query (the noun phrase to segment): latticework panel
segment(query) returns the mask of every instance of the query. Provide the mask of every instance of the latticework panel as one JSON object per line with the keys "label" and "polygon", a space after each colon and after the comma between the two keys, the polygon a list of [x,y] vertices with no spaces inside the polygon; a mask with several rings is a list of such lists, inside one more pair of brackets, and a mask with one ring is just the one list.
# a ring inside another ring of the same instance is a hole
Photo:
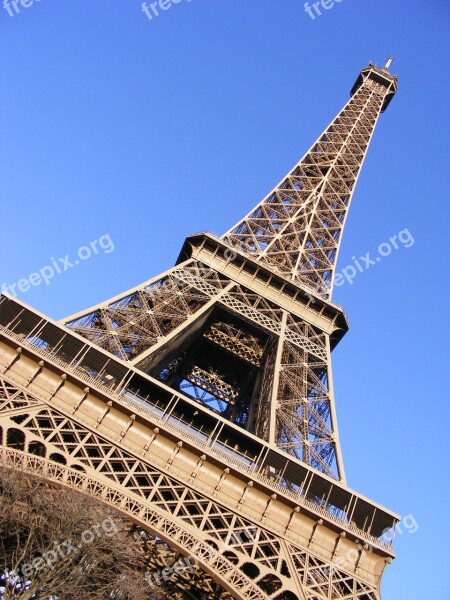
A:
{"label": "latticework panel", "polygon": [[325,298],[330,298],[334,271],[341,236],[353,191],[374,128],[385,99],[387,89],[368,80],[359,89],[308,152],[278,186],[240,222],[228,231],[223,237],[226,242],[254,256],[274,269],[318,292]]}
{"label": "latticework panel", "polygon": [[[338,457],[334,422],[332,418],[332,402],[328,381],[328,371],[327,362],[318,359],[308,353],[293,346],[290,342],[285,342],[280,365],[278,393],[276,399],[276,440],[279,447],[308,464],[332,477],[337,477],[341,467]],[[273,385],[273,366],[269,366],[263,385],[259,410],[256,420],[258,436],[267,438],[270,421],[270,392]]]}
{"label": "latticework panel", "polygon": [[298,574],[306,600],[353,600],[357,598],[360,600],[378,600],[378,594],[372,587],[348,575],[348,574],[334,566],[316,558],[309,551],[300,550],[289,543],[287,546]]}
{"label": "latticework panel", "polygon": [[328,385],[327,363],[297,349],[286,341],[283,351],[281,364],[280,383],[278,392],[277,407],[278,445],[283,449],[331,476],[335,476],[337,460],[331,415],[330,391]]}
{"label": "latticework panel", "polygon": [[[232,578],[238,587],[250,579],[264,598],[297,598],[378,600],[375,590],[349,573],[336,569],[311,551],[289,544],[289,550],[282,538],[237,511],[229,508],[195,488],[195,481],[189,486],[159,468],[134,456],[124,448],[87,429],[84,425],[50,407],[32,401],[29,406],[24,406],[20,413],[9,408],[1,413],[0,442],[7,447],[12,439],[14,449],[54,459],[77,470],[81,476],[84,472],[92,479],[98,478],[99,486],[91,484],[89,490],[96,495],[102,482],[110,481],[113,488],[124,490],[131,500],[125,502],[121,501],[121,509],[130,511],[130,516],[136,515],[137,499],[168,517],[163,533],[170,536],[169,522],[173,522],[173,535],[178,534],[177,522],[191,531],[197,531],[213,553],[219,552],[236,571]],[[3,375],[0,394],[3,398],[20,395],[21,391]],[[217,574],[217,582],[221,580],[221,566]],[[259,597],[250,589],[248,597]],[[22,440],[17,434],[18,430],[24,433]],[[37,452],[39,439],[42,447]],[[115,496],[106,495],[109,500]]]}
{"label": "latticework panel", "polygon": [[166,596],[174,600],[182,600],[199,597],[203,600],[231,600],[233,596],[225,590],[209,575],[196,565],[193,558],[187,558],[155,535],[137,527],[136,536],[141,543],[148,563],[148,570],[146,574],[146,578],[152,591],[157,586],[163,587]]}
{"label": "latticework panel", "polygon": [[259,339],[228,323],[219,322],[214,324],[205,332],[204,336],[211,341],[232,354],[237,356],[243,359],[247,362],[255,366],[259,366],[263,353],[263,349]]}
{"label": "latticework panel", "polygon": [[[139,365],[144,371],[156,363],[162,365],[160,372],[153,370],[154,374],[169,385],[176,385],[179,390],[227,417],[237,413],[235,419],[268,441],[270,427],[275,428],[274,443],[291,454],[330,476],[339,477],[344,473],[336,449],[335,422],[331,419],[333,401],[328,386],[328,365],[329,357],[326,334],[300,318],[288,314],[285,324],[281,307],[246,287],[223,278],[215,271],[197,262],[178,266],[156,282],[69,323],[71,328],[107,350],[112,350],[111,344],[121,344],[121,352],[127,352],[128,359],[140,360]],[[215,307],[227,310],[226,322],[222,317],[207,326],[202,336],[224,351],[221,361],[215,365],[210,364],[211,356],[207,351],[190,363],[186,344],[176,351],[178,339],[195,341],[195,322]],[[255,367],[261,369],[262,387],[244,402],[237,398],[241,393],[240,384],[233,379],[233,366],[229,366],[229,355],[245,360],[248,370]],[[269,359],[267,345],[260,340],[268,335],[276,345],[283,335],[285,346],[281,365]],[[275,397],[273,393],[274,375],[271,371],[278,368],[280,372],[280,388]],[[250,420],[247,416],[252,401],[257,404]],[[276,402],[276,425],[272,423],[275,414],[270,408],[271,402]],[[245,330],[245,322],[255,329],[253,335]],[[163,362],[170,341],[170,360]],[[233,413],[229,408],[238,403],[238,409]],[[103,334],[99,334],[100,321],[104,325]],[[129,335],[133,335],[133,344],[129,343]]]}
{"label": "latticework panel", "polygon": [[22,409],[37,406],[41,403],[25,391],[18,389],[14,384],[10,383],[5,379],[0,379],[0,415],[12,411],[21,411]]}
{"label": "latticework panel", "polygon": [[[192,262],[182,267],[174,268],[162,277],[124,296],[83,315],[67,323],[69,328],[116,356],[124,360],[133,360],[195,315],[209,300],[223,289],[224,283],[214,270],[198,266]],[[197,284],[192,286],[191,281]]]}

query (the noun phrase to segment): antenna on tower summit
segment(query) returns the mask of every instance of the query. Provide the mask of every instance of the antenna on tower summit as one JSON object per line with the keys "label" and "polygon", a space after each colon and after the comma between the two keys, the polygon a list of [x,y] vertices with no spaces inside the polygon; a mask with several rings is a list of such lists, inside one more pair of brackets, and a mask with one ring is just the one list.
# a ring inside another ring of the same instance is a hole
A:
{"label": "antenna on tower summit", "polygon": [[383,69],[388,70],[389,70],[389,68],[393,62],[394,61],[394,57],[393,56],[389,56],[387,60],[385,65],[384,65]]}

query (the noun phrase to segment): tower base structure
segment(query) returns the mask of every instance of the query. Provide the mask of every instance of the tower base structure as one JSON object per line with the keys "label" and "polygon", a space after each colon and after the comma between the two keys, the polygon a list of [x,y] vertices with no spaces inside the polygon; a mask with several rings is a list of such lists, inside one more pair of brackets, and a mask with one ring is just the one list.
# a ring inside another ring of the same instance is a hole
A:
{"label": "tower base structure", "polygon": [[[386,564],[394,558],[393,548],[381,539],[384,532],[396,526],[399,517],[350,489],[346,485],[310,467],[228,421],[189,398],[100,349],[73,332],[14,299],[2,295],[0,302],[0,366],[1,464],[38,475],[55,484],[73,487],[118,509],[128,519],[157,537],[183,556],[190,557],[202,572],[225,592],[236,598],[331,599],[378,600],[380,580]],[[97,364],[98,374],[90,373],[76,357],[86,356]],[[187,580],[182,585],[195,585]]]}

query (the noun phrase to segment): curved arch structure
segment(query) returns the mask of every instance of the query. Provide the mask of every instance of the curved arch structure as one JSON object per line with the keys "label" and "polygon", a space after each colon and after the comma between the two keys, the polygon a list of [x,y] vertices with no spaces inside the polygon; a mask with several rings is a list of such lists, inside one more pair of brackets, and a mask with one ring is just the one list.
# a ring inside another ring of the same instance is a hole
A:
{"label": "curved arch structure", "polygon": [[[202,570],[235,598],[271,598],[379,600],[378,585],[385,565],[392,555],[392,548],[296,493],[285,488],[230,457],[228,461],[211,446],[199,449],[187,430],[171,428],[170,421],[147,410],[132,413],[125,399],[110,395],[98,385],[88,387],[47,351],[2,328],[0,332],[0,454],[3,466],[14,466],[42,476],[52,482],[73,487],[117,508],[128,518],[167,542],[182,554],[194,556]],[[330,556],[336,564],[330,569]],[[48,459],[57,455],[58,463]]]}
{"label": "curved arch structure", "polygon": [[151,533],[156,535],[184,555],[194,557],[199,566],[223,587],[232,593],[234,597],[243,600],[247,598],[265,600],[266,595],[236,567],[211,545],[206,543],[192,530],[181,523],[176,523],[162,511],[123,489],[109,485],[82,472],[28,453],[6,447],[0,447],[0,465],[5,468],[13,468],[29,474],[40,477],[49,482],[74,489],[116,509],[128,519]]}

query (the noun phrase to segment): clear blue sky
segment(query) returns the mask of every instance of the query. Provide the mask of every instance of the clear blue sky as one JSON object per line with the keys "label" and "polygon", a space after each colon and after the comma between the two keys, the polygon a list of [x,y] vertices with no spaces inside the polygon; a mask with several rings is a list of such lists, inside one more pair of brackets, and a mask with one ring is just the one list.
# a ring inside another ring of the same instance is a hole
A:
{"label": "clear blue sky", "polygon": [[44,284],[20,294],[21,299],[57,319],[132,287],[173,265],[185,235],[206,229],[221,234],[266,194],[292,166],[344,104],[357,74],[371,60],[381,64],[390,53],[397,57],[392,70],[399,75],[399,93],[381,117],[354,198],[339,261],[340,270],[368,251],[376,255],[378,245],[407,227],[415,240],[410,248],[401,247],[334,293],[334,300],[346,308],[352,328],[334,353],[334,376],[340,434],[349,485],[403,515],[413,514],[420,528],[413,534],[406,531],[396,539],[397,558],[384,574],[383,600],[448,600],[446,576],[448,521],[445,510],[448,488],[448,323],[445,300],[449,290],[447,266],[441,257],[448,251],[448,140],[450,3],[446,0],[344,0],[312,21],[298,0],[184,0],[151,21],[141,10],[141,1],[38,0],[12,17],[0,7],[1,129],[0,163],[1,181],[0,282],[10,284],[68,254],[107,233],[114,242],[114,252],[98,254]]}

